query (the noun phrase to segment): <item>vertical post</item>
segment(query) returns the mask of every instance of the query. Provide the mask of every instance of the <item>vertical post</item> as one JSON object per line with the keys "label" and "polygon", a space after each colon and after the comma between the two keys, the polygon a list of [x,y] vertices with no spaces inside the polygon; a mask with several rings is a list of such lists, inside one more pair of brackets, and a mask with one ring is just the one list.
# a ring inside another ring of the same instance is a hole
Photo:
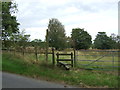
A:
{"label": "vertical post", "polygon": [[37,52],[37,47],[35,45],[35,56],[37,61],[38,61]]}
{"label": "vertical post", "polygon": [[73,53],[71,51],[71,64],[73,68]]}
{"label": "vertical post", "polygon": [[52,48],[52,62],[54,66],[55,64],[55,59],[54,52],[54,48]]}
{"label": "vertical post", "polygon": [[49,48],[48,41],[48,28],[46,31],[46,54],[45,52],[46,56],[46,61],[48,61],[48,46]]}
{"label": "vertical post", "polygon": [[57,54],[57,65],[58,65],[59,53],[57,52],[56,56]]}
{"label": "vertical post", "polygon": [[74,48],[74,66],[76,66],[76,52]]}
{"label": "vertical post", "polygon": [[24,58],[24,46],[22,49],[23,56]]}
{"label": "vertical post", "polygon": [[73,42],[73,46],[74,56],[74,66],[76,66],[76,57],[75,46],[75,40],[73,38],[72,44]]}
{"label": "vertical post", "polygon": [[114,70],[114,52],[112,50],[112,55],[113,61],[112,59],[113,64],[112,62],[113,66],[113,72]]}

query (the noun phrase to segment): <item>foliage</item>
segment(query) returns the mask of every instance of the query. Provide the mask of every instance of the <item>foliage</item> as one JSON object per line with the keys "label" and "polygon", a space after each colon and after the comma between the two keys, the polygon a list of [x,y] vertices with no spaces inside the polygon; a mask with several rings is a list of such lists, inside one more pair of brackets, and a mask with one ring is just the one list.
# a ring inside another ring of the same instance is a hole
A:
{"label": "foliage", "polygon": [[30,42],[31,46],[35,47],[35,46],[43,48],[45,48],[45,42],[44,42],[40,39],[35,39]]}
{"label": "foliage", "polygon": [[120,49],[120,36],[119,35],[115,35],[113,32],[110,37],[112,40],[112,49]]}
{"label": "foliage", "polygon": [[89,35],[87,31],[84,31],[84,29],[79,28],[76,28],[72,29],[72,34],[71,34],[73,42],[73,47],[74,45],[75,49],[89,49],[91,45],[92,41],[91,40],[91,35]]}
{"label": "foliage", "polygon": [[66,48],[71,48],[72,46],[72,41],[71,37],[67,36],[69,37],[66,36]]}
{"label": "foliage", "polygon": [[16,13],[17,9],[17,4],[11,1],[12,2],[2,2],[2,40],[4,41],[3,44],[5,48],[6,46],[7,48],[8,42],[5,41],[9,41],[8,40],[11,35],[16,33],[19,32],[18,26],[19,24],[17,21],[16,16],[12,15],[12,14]]}
{"label": "foliage", "polygon": [[94,48],[101,49],[112,49],[113,47],[113,43],[114,45],[115,41],[111,39],[111,38],[106,35],[106,32],[98,32],[98,33],[94,41]]}
{"label": "foliage", "polygon": [[22,31],[16,34],[12,34],[10,37],[11,45],[12,46],[15,48],[18,47],[26,47],[28,44],[30,35],[25,34],[25,30],[22,30]]}
{"label": "foliage", "polygon": [[41,44],[42,40],[40,39],[35,39],[31,41],[32,46],[39,46]]}
{"label": "foliage", "polygon": [[65,31],[64,27],[60,21],[57,19],[53,18],[49,20],[48,29],[48,39],[50,47],[54,47],[58,50],[59,49],[64,49],[65,47],[66,42],[65,37]]}
{"label": "foliage", "polygon": [[120,50],[120,36],[118,34],[117,36],[117,42],[116,40],[117,44],[116,46],[118,50],[119,48]]}

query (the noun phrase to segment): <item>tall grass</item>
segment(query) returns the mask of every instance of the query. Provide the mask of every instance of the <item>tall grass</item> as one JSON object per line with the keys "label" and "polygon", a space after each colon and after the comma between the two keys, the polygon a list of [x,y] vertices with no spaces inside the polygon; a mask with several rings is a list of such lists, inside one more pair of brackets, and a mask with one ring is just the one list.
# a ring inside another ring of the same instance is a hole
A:
{"label": "tall grass", "polygon": [[[15,54],[15,55],[12,54],[7,52],[3,52],[2,64],[3,66],[3,71],[5,71],[19,74],[32,77],[39,79],[48,79],[46,80],[57,82],[64,83],[77,86],[78,87],[103,87],[118,88],[118,81],[120,78],[120,77],[116,75],[111,72],[107,72],[99,71],[100,72],[94,71],[89,71],[80,69],[76,69],[74,68],[69,71],[67,71],[63,69],[59,68],[56,66],[52,66],[50,59],[52,58],[47,59],[50,61],[47,63],[46,64],[45,60],[41,60],[41,58],[37,61],[33,63],[34,59],[32,56],[24,57],[19,54]],[[31,58],[28,58],[29,57]],[[29,60],[30,59],[32,60]]]}

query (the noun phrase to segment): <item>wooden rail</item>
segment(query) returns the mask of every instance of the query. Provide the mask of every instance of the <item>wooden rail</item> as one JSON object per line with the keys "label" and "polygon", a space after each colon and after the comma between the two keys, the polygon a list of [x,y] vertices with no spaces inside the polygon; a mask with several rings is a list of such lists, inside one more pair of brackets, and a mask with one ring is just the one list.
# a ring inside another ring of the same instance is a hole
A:
{"label": "wooden rail", "polygon": [[[73,68],[73,59],[74,61],[73,57],[73,53],[72,52],[69,54],[63,53],[59,53],[55,54],[57,55],[57,60],[56,58],[57,64],[58,66],[62,66],[66,68],[66,70],[69,70],[68,65],[71,65]],[[66,56],[64,55],[71,56],[71,59],[60,59],[59,55],[60,56],[62,55]],[[62,61],[71,61],[71,64],[60,62]]]}

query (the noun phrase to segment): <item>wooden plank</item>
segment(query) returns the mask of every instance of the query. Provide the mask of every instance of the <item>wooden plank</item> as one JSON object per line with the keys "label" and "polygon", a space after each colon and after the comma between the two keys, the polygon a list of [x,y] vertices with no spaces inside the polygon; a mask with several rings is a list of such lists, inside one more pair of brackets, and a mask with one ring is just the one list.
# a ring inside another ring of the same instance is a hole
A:
{"label": "wooden plank", "polygon": [[68,54],[62,53],[61,54],[57,53],[56,56],[57,54],[60,55],[70,55],[72,54]]}
{"label": "wooden plank", "polygon": [[71,64],[60,62],[57,63],[59,64],[63,64],[67,66],[68,65],[73,65]]}
{"label": "wooden plank", "polygon": [[60,67],[62,66],[67,70],[69,70],[71,68],[69,67],[65,64],[66,63],[60,62],[58,63]]}
{"label": "wooden plank", "polygon": [[72,64],[64,63],[67,65],[71,65]]}
{"label": "wooden plank", "polygon": [[57,61],[73,61],[73,59],[57,59]]}

